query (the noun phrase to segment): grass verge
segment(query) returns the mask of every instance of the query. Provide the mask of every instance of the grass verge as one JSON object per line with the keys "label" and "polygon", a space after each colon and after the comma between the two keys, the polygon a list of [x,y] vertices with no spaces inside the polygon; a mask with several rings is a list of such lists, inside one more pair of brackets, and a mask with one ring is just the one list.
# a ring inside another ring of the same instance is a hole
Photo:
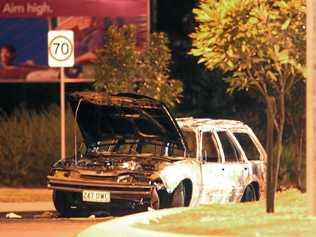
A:
{"label": "grass verge", "polygon": [[316,230],[316,217],[308,216],[307,198],[306,194],[303,194],[296,190],[293,189],[277,194],[276,203],[276,212],[273,214],[265,214],[265,200],[251,203],[204,205],[196,208],[189,208],[182,213],[166,216],[159,219],[152,220],[147,224],[137,224],[136,227],[157,231],[186,234],[201,235],[232,236],[253,236],[257,237],[264,236],[299,236],[310,237],[315,236]]}

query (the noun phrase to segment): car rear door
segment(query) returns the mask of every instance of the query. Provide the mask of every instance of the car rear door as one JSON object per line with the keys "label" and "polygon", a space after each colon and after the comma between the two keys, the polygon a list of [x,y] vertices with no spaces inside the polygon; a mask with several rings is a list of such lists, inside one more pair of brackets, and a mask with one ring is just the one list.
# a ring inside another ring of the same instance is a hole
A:
{"label": "car rear door", "polygon": [[223,186],[223,198],[227,201],[239,201],[243,194],[245,188],[249,181],[251,165],[245,158],[244,152],[243,152],[236,139],[230,131],[221,130],[216,133],[220,146],[221,152],[224,159],[223,166],[222,182]]}
{"label": "car rear door", "polygon": [[251,180],[255,180],[259,182],[259,190],[262,196],[264,194],[265,190],[265,186],[266,164],[266,154],[264,149],[258,139],[252,131],[246,130],[236,130],[238,131],[233,131],[233,133],[237,140],[239,144],[242,148],[244,152],[247,159],[251,166],[250,172]]}

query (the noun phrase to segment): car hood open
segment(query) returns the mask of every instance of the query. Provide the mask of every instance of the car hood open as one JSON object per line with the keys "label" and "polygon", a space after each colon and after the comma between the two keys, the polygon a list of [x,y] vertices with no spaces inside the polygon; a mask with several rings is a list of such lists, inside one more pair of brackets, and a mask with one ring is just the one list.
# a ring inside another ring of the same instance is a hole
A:
{"label": "car hood open", "polygon": [[89,144],[96,144],[101,141],[106,140],[112,137],[125,137],[131,139],[150,139],[168,142],[177,143],[182,146],[184,150],[187,150],[183,136],[175,120],[166,107],[161,103],[151,98],[135,94],[127,94],[109,95],[103,92],[76,92],[69,95],[69,100],[73,111],[76,115],[77,110],[77,121],[84,139]]}

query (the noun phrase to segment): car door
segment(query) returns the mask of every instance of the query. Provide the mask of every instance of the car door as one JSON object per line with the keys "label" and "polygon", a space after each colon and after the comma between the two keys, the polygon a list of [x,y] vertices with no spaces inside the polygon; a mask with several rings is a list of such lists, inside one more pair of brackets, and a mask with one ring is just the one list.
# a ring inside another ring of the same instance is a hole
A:
{"label": "car door", "polygon": [[244,152],[243,152],[236,139],[231,132],[223,130],[224,131],[217,131],[217,136],[224,162],[223,161],[222,186],[223,190],[222,195],[223,200],[228,201],[239,201],[243,195],[244,189],[248,183],[249,178],[250,174],[251,165],[245,158]]}
{"label": "car door", "polygon": [[202,184],[202,192],[200,200],[200,203],[204,204],[207,203],[219,203],[223,202],[223,184],[222,186],[225,169],[224,171],[224,166],[219,146],[217,142],[216,136],[215,132],[207,131],[205,132],[201,132],[200,139],[201,139],[199,153],[198,155],[201,162]]}
{"label": "car door", "polygon": [[252,131],[246,130],[236,130],[238,131],[233,131],[233,133],[244,152],[247,159],[251,166],[251,168],[249,171],[251,178],[249,179],[258,181],[259,185],[259,190],[261,194],[261,196],[264,194],[265,190],[266,163],[266,154],[264,149],[258,139]]}

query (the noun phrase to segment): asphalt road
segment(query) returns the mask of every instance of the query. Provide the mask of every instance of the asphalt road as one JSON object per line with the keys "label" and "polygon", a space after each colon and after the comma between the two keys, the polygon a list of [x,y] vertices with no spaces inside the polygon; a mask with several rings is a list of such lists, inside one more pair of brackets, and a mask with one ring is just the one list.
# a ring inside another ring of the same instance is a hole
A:
{"label": "asphalt road", "polygon": [[48,219],[48,218],[12,220],[0,219],[0,236],[3,237],[72,237],[79,232],[84,229],[94,224],[104,221],[112,219],[112,217],[105,217],[103,218],[98,218],[94,219],[82,218],[66,219],[56,218]]}
{"label": "asphalt road", "polygon": [[61,218],[56,211],[23,212],[16,212],[15,214],[21,216],[21,219],[9,219],[5,216],[9,213],[0,212],[0,237],[74,237],[77,233],[90,226],[95,224],[113,219],[122,216],[134,213],[136,212],[131,211],[117,211],[111,214],[111,215],[107,212],[99,210],[94,211],[81,213],[78,217],[66,218]]}

